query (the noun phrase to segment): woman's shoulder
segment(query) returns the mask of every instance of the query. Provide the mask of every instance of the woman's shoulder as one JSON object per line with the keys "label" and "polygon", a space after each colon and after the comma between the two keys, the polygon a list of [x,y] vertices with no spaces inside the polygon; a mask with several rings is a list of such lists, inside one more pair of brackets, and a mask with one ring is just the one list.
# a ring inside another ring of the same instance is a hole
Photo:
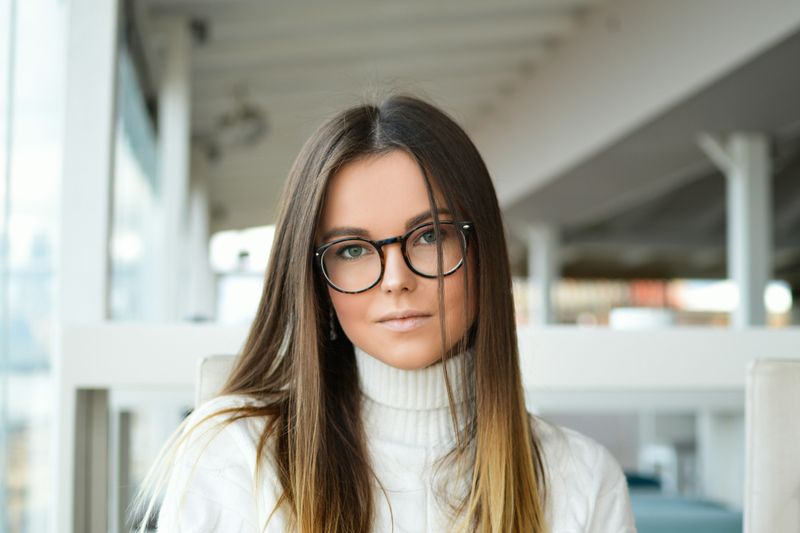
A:
{"label": "woman's shoulder", "polygon": [[259,405],[261,401],[248,395],[236,393],[234,394],[226,394],[213,397],[205,401],[194,408],[189,416],[196,416],[195,413],[204,413],[209,414],[229,408],[234,408]]}
{"label": "woman's shoulder", "polygon": [[551,470],[576,475],[581,474],[595,477],[598,472],[597,467],[603,466],[601,473],[608,474],[622,473],[617,462],[606,448],[595,440],[575,430],[555,424],[543,418],[529,414],[531,424],[543,453]]}
{"label": "woman's shoulder", "polygon": [[228,394],[214,397],[202,403],[194,408],[186,418],[184,432],[189,434],[197,432],[199,436],[193,438],[214,449],[236,444],[236,448],[227,452],[239,451],[246,456],[255,451],[255,445],[263,431],[266,420],[265,416],[240,416],[244,409],[261,405],[260,400],[241,394]]}
{"label": "woman's shoulder", "polygon": [[592,531],[603,531],[602,527],[614,527],[613,531],[635,531],[625,475],[619,463],[604,445],[578,431],[555,424],[537,416],[529,415],[532,428],[537,438],[544,464],[554,516],[564,518]]}
{"label": "woman's shoulder", "polygon": [[226,414],[231,413],[244,407],[257,406],[260,404],[259,400],[244,394],[226,394],[213,397],[194,407],[190,412],[187,418],[187,422],[196,424],[201,422],[205,419],[209,419],[220,420],[224,419]]}
{"label": "woman's shoulder", "polygon": [[595,440],[575,430],[558,425],[537,416],[529,415],[535,433],[542,453],[548,475],[566,481],[578,487],[594,488],[601,490],[624,482],[625,478],[620,465],[607,449]]}
{"label": "woman's shoulder", "polygon": [[187,417],[179,438],[177,451],[159,515],[159,531],[175,531],[179,525],[183,531],[206,531],[209,524],[217,524],[217,530],[233,531],[256,530],[256,525],[262,522],[265,503],[272,504],[277,500],[276,490],[277,484],[272,467],[261,468],[263,486],[257,487],[255,483],[256,454],[258,438],[263,427],[263,417],[252,417],[233,419],[240,408],[256,405],[257,401],[241,395],[226,395],[212,398],[193,409]]}

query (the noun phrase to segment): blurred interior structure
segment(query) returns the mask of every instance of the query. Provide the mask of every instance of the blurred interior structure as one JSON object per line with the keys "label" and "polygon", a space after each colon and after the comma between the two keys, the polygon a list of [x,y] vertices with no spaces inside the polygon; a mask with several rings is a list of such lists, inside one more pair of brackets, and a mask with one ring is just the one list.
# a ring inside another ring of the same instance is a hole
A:
{"label": "blurred interior structure", "polygon": [[759,358],[800,359],[800,3],[781,0],[726,0],[643,2],[632,0],[443,0],[308,2],[229,0],[0,0],[0,525],[0,532],[130,532],[127,504],[162,442],[194,404],[197,360],[238,352],[259,299],[282,184],[304,141],[323,120],[347,106],[402,91],[425,97],[449,112],[471,134],[495,182],[509,237],[525,384],[531,411],[590,435],[609,448],[627,472],[639,531],[741,532],[747,510],[746,439],[745,398],[748,365]]}

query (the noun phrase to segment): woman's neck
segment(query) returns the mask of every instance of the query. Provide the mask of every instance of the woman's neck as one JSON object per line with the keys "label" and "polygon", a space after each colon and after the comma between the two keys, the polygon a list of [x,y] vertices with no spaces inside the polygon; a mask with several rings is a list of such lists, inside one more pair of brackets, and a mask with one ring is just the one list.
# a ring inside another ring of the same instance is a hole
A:
{"label": "woman's neck", "polygon": [[[364,396],[365,422],[367,432],[378,438],[418,445],[434,445],[454,438],[447,387],[448,380],[457,411],[463,411],[465,398],[462,373],[471,371],[472,351],[468,350],[451,357],[443,364],[439,363],[423,368],[411,370],[400,369],[387,364],[358,347],[354,346],[361,388]],[[447,370],[447,379],[443,374]]]}

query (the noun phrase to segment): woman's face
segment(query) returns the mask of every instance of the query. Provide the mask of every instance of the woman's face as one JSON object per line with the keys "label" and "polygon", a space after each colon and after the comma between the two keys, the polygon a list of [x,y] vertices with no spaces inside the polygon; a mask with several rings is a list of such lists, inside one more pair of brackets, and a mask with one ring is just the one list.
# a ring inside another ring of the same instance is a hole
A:
{"label": "woman's face", "polygon": [[[371,355],[392,366],[404,369],[418,369],[439,361],[441,350],[440,319],[437,296],[437,280],[416,275],[405,263],[399,242],[383,246],[385,265],[383,277],[375,286],[365,292],[353,294],[341,293],[327,286],[339,323],[350,341]],[[401,149],[386,154],[345,164],[330,180],[316,244],[320,245],[352,234],[325,237],[327,233],[336,228],[364,228],[368,239],[379,240],[404,234],[408,230],[406,222],[422,213],[431,213],[423,175],[415,160]],[[469,269],[463,267],[444,278],[444,305],[449,349],[464,335],[475,316],[475,266],[473,246],[468,246]],[[388,313],[407,312],[426,315],[412,324],[387,322],[382,320]],[[446,206],[440,190],[433,184],[440,221],[455,220],[453,216],[441,212]],[[464,317],[464,279],[469,270],[469,317]],[[430,216],[416,225],[433,220]]]}

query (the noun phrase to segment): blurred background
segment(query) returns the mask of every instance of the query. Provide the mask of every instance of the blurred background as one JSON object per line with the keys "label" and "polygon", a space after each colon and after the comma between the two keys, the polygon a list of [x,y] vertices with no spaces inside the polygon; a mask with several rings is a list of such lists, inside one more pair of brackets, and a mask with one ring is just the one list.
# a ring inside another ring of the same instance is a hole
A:
{"label": "blurred background", "polygon": [[239,350],[259,299],[280,191],[292,161],[311,132],[338,109],[400,90],[423,96],[447,111],[468,131],[489,166],[505,217],[511,255],[525,383],[531,411],[587,434],[609,447],[628,475],[639,531],[742,532],[745,438],[745,366],[756,356],[800,357],[800,29],[800,2],[783,0],[622,1],[608,0],[357,0],[296,2],[229,0],[0,0],[0,532],[131,531],[124,509],[165,438],[193,406],[197,358]]}

